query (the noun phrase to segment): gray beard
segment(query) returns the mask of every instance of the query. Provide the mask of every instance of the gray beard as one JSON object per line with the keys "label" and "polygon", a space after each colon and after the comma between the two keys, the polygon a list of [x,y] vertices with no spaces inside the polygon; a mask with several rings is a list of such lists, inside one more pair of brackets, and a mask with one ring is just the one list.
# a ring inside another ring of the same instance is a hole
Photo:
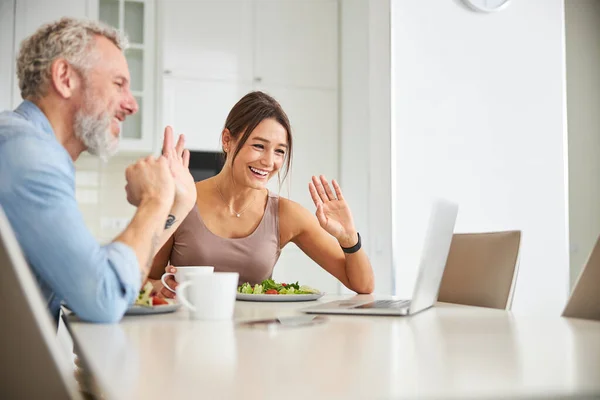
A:
{"label": "gray beard", "polygon": [[90,154],[98,156],[106,161],[110,157],[114,155],[118,150],[119,138],[115,138],[110,131],[112,116],[105,112],[98,116],[86,113],[82,108],[75,113],[74,128],[74,134],[84,145]]}

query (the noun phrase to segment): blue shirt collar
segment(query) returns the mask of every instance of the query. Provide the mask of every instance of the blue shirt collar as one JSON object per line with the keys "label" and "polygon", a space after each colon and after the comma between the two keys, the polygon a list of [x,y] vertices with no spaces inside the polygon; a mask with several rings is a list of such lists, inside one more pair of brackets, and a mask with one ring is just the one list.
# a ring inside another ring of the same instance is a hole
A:
{"label": "blue shirt collar", "polygon": [[58,144],[68,159],[72,169],[74,170],[74,162],[64,146],[58,142],[58,140],[48,119],[41,109],[34,103],[28,100],[24,100],[14,111],[28,121],[42,132],[51,136]]}
{"label": "blue shirt collar", "polygon": [[15,110],[16,113],[22,116],[31,123],[42,131],[53,136],[55,136],[54,132],[50,123],[46,116],[39,107],[32,102],[28,100],[24,100]]}

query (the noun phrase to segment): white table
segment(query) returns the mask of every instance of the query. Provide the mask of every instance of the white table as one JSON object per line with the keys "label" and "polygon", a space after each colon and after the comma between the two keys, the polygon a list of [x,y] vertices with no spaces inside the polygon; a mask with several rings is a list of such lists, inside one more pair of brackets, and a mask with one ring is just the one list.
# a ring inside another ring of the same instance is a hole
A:
{"label": "white table", "polygon": [[[315,303],[258,303],[237,301],[233,322],[212,322],[190,321],[185,310],[163,315],[127,317],[118,325],[95,325],[71,320],[68,325],[107,398],[120,399],[352,399],[387,399],[423,397],[452,398],[562,397],[588,395],[600,396],[600,322],[559,318],[515,316],[506,311],[442,304],[411,317],[328,316],[322,324],[307,327],[264,329],[252,328],[238,324],[245,321],[301,314],[296,310]],[[353,296],[327,296],[319,301],[328,301]]]}

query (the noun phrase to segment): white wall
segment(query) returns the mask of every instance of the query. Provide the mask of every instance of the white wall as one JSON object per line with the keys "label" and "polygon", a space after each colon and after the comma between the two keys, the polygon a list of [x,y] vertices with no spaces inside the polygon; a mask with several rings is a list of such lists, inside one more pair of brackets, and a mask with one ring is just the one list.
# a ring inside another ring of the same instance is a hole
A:
{"label": "white wall", "polygon": [[[417,195],[437,194],[459,201],[460,207],[456,232],[519,229],[523,231],[520,268],[513,306],[514,311],[559,315],[565,303],[568,289],[568,236],[566,166],[564,18],[563,0],[539,0],[513,1],[508,8],[498,13],[486,14],[470,11],[460,1],[407,0],[392,2],[392,128],[396,161],[395,179],[397,194],[394,200],[399,237],[412,237],[404,233],[423,224],[422,214],[411,207]],[[411,294],[415,267],[412,244],[398,241],[398,293],[403,296]]]}
{"label": "white wall", "polygon": [[570,281],[573,286],[600,233],[600,16],[600,0],[565,0],[567,95],[569,164],[569,203],[571,256],[570,261]]}
{"label": "white wall", "polygon": [[391,200],[391,196],[390,95],[390,0],[342,0],[340,4],[340,150],[340,182],[346,198],[353,212],[355,224],[362,237],[363,245],[369,256],[375,273],[375,292],[379,294],[389,294],[393,293]]}

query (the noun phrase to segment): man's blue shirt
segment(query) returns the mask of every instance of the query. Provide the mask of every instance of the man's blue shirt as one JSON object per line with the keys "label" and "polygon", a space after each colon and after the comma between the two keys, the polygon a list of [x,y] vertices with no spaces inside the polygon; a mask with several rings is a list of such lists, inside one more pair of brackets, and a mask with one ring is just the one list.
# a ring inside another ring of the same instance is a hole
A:
{"label": "man's blue shirt", "polygon": [[95,322],[118,322],[128,307],[135,300],[141,285],[141,277],[137,258],[131,247],[119,242],[101,246],[86,227],[75,197],[75,169],[71,158],[65,149],[58,141],[48,120],[42,111],[32,102],[24,101],[15,111],[0,112],[0,205],[4,210],[19,242],[25,256],[36,278],[53,317],[57,319],[61,300],[82,319]]}

